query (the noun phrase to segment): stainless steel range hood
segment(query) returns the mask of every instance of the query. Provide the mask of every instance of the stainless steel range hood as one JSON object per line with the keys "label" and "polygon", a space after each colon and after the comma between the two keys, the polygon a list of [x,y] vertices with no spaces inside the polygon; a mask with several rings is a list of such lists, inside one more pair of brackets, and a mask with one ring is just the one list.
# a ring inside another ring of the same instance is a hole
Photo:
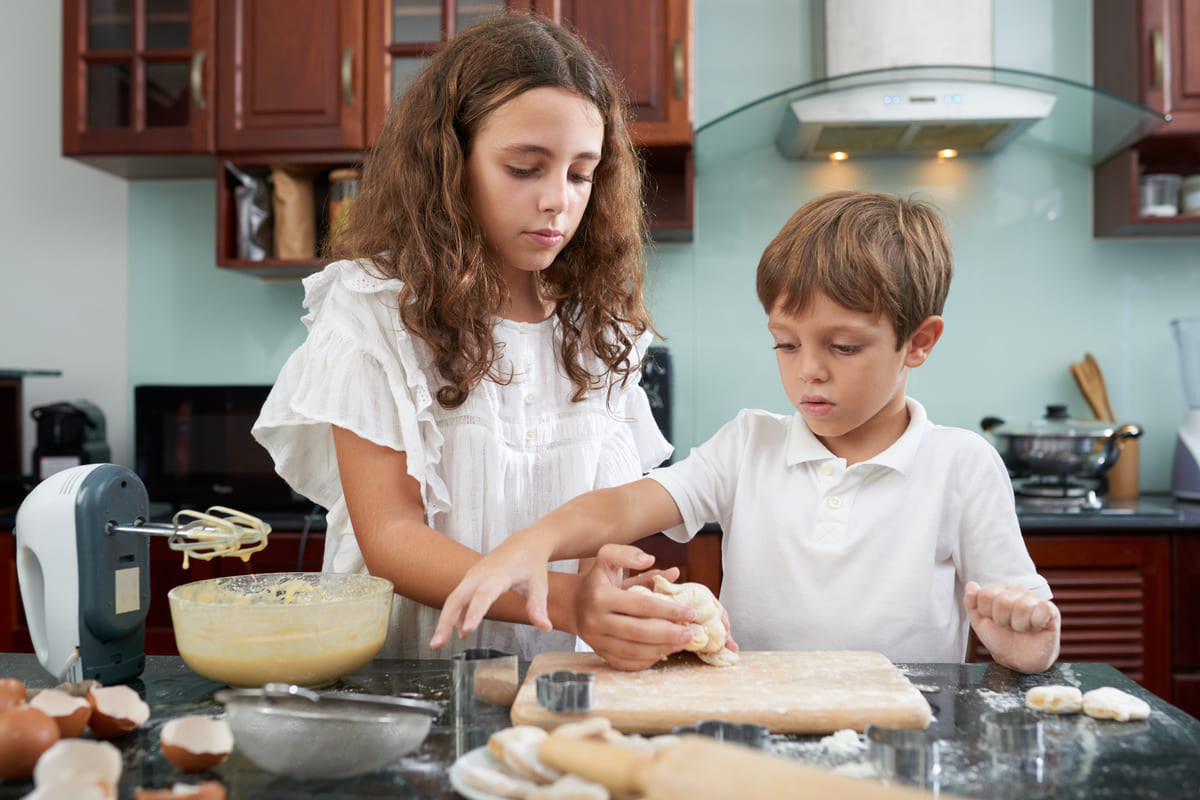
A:
{"label": "stainless steel range hood", "polygon": [[696,169],[771,142],[788,159],[822,159],[839,152],[850,156],[930,157],[950,148],[962,155],[993,153],[1017,141],[1038,145],[1071,159],[1095,165],[1146,136],[1166,120],[1162,114],[1083,84],[1045,74],[993,66],[993,0],[813,0],[815,80],[760,98],[699,127],[696,138]]}
{"label": "stainless steel range hood", "polygon": [[993,153],[1053,110],[1057,98],[1053,93],[1021,87],[952,79],[936,75],[918,80],[900,80],[887,77],[886,70],[951,63],[974,68],[994,67],[993,0],[827,0],[814,4],[816,28],[824,33],[817,57],[827,78],[882,71],[879,81],[794,99],[783,120],[777,143],[784,156],[799,158],[826,157],[835,152],[853,156],[890,154],[931,155],[949,151],[959,154]]}
{"label": "stainless steel range hood", "polygon": [[795,158],[824,158],[835,152],[858,156],[897,154],[934,156],[949,150],[962,155],[994,152],[1051,112],[1058,98],[1053,93],[1014,86],[938,78],[886,81],[791,100],[776,142],[782,154]]}

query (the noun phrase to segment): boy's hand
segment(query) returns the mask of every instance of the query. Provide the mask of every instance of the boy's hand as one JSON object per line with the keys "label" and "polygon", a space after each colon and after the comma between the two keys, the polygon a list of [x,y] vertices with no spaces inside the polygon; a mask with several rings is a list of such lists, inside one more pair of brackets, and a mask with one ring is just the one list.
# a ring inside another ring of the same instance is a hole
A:
{"label": "boy's hand", "polygon": [[653,559],[635,546],[609,544],[601,548],[592,569],[585,576],[575,600],[578,635],[614,668],[630,671],[645,669],[669,654],[683,649],[693,635],[683,624],[694,620],[695,611],[668,600],[624,590],[637,585],[652,586],[653,575],[660,574],[672,582],[678,578],[678,569],[673,567],[663,571],[651,571],[627,580],[623,579],[623,569],[645,569]]}
{"label": "boy's hand", "polygon": [[997,662],[1018,671],[1028,673],[1045,671],[1058,658],[1061,616],[1056,605],[1025,588],[1001,583],[982,588],[972,580],[966,585],[963,600],[971,625],[979,639]]}

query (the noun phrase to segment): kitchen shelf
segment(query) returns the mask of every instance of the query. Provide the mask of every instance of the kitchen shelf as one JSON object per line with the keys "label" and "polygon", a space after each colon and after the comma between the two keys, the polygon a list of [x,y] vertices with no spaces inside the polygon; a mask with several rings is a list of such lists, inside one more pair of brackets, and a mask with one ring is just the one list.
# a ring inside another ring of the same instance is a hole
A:
{"label": "kitchen shelf", "polygon": [[831,92],[898,81],[943,80],[1012,86],[1052,93],[1058,98],[1051,113],[1024,132],[1014,141],[1039,146],[1064,157],[1090,165],[1099,164],[1154,132],[1167,120],[1163,114],[1120,97],[1077,82],[1043,74],[1017,70],[956,65],[937,65],[870,70],[811,81],[754,100],[703,125],[696,130],[696,170],[702,173],[706,168],[718,166],[739,155],[773,144],[791,101]]}

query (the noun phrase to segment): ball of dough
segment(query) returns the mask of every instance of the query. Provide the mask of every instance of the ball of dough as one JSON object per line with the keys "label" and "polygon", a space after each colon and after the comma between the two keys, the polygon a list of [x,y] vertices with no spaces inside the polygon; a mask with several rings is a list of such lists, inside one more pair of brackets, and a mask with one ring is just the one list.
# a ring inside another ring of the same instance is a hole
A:
{"label": "ball of dough", "polygon": [[[693,634],[692,640],[685,646],[686,650],[696,653],[704,662],[717,666],[730,666],[738,662],[737,653],[725,649],[726,631],[722,619],[724,609],[708,587],[703,584],[694,582],[679,584],[672,583],[657,574],[654,578],[654,594],[663,596],[679,604],[691,607],[696,613],[695,620],[687,625]],[[635,587],[632,591],[651,593],[643,587]]]}

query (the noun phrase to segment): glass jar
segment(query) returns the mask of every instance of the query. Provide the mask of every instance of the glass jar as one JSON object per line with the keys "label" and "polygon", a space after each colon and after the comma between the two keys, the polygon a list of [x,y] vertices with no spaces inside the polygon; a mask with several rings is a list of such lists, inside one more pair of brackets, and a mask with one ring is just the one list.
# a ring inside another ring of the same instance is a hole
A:
{"label": "glass jar", "polygon": [[331,171],[329,175],[330,188],[329,193],[329,220],[331,233],[336,231],[344,220],[353,199],[359,192],[360,171],[356,168],[339,168]]}

